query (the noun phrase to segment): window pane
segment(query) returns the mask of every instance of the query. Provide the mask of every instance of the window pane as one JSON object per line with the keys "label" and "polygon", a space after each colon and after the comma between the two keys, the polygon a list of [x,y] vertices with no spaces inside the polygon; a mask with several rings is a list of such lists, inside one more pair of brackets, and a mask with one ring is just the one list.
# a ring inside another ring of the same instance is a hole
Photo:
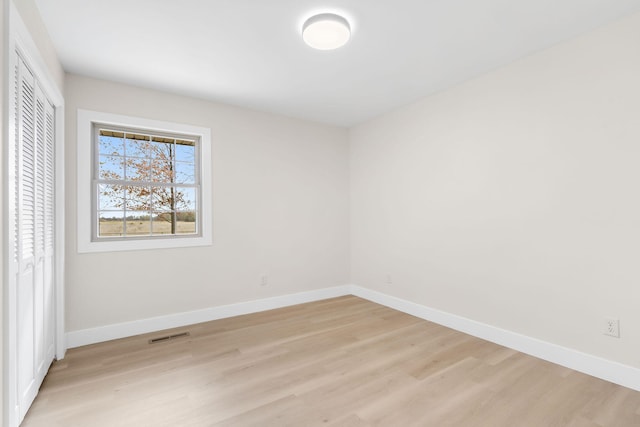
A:
{"label": "window pane", "polygon": [[101,179],[118,180],[124,180],[124,158],[119,156],[105,156],[101,155],[99,158],[99,173],[98,177]]}
{"label": "window pane", "polygon": [[123,187],[118,185],[110,185],[102,184],[98,186],[98,204],[99,210],[122,210],[124,206],[125,194]]}
{"label": "window pane", "polygon": [[126,228],[126,236],[135,236],[150,235],[151,225],[150,214],[147,212],[142,212],[138,215],[130,215],[127,217]]}
{"label": "window pane", "polygon": [[173,166],[171,161],[165,158],[155,158],[150,161],[149,166],[149,181],[154,182],[174,183],[174,175]]}
{"label": "window pane", "polygon": [[152,189],[152,210],[159,212],[165,212],[174,210],[172,201],[173,197],[172,189],[168,187],[156,187]]}
{"label": "window pane", "polygon": [[196,234],[196,211],[188,211],[186,212],[176,212],[177,223],[176,230],[176,234]]}
{"label": "window pane", "polygon": [[147,187],[127,186],[126,197],[126,209],[129,211],[149,211],[151,202],[151,189]]}
{"label": "window pane", "polygon": [[[104,133],[115,134],[112,132],[108,132],[101,130],[100,132],[98,152],[102,155],[117,155],[124,156],[124,140],[122,137],[108,136],[103,135]],[[120,134],[121,136],[124,134]]]}
{"label": "window pane", "polygon": [[176,183],[195,184],[195,164],[193,163],[176,162],[175,167],[176,180],[175,181]]}
{"label": "window pane", "polygon": [[193,141],[178,140],[176,143],[175,156],[175,160],[181,162],[195,163],[195,142]]}
{"label": "window pane", "polygon": [[182,211],[196,211],[196,188],[188,187],[175,187],[174,198],[175,196],[175,209]]}
{"label": "window pane", "polygon": [[171,234],[172,222],[175,217],[173,212],[157,212],[153,214],[152,231],[152,235],[164,235]]}
{"label": "window pane", "polygon": [[[129,157],[138,157],[136,158],[148,157],[150,145],[148,140],[142,139],[131,139],[127,138],[125,141],[126,145],[126,156]],[[149,138],[143,136],[133,135],[126,135],[129,137]]]}
{"label": "window pane", "polygon": [[122,237],[124,234],[124,219],[121,211],[117,212],[109,211],[100,211],[98,219],[98,236],[103,237]]}
{"label": "window pane", "polygon": [[170,162],[174,157],[174,148],[173,139],[170,139],[158,137],[153,137],[150,146],[150,157],[165,160],[163,161]]}
{"label": "window pane", "polygon": [[126,179],[132,181],[149,181],[150,173],[150,164],[148,159],[136,158],[127,158],[126,165]]}

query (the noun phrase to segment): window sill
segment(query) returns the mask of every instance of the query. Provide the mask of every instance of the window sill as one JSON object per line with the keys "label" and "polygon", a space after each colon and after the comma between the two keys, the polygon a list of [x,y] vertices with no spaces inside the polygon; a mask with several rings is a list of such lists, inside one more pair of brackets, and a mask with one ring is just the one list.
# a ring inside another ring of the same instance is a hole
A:
{"label": "window sill", "polygon": [[122,240],[108,240],[79,242],[78,253],[84,253],[111,252],[160,249],[179,248],[207,246],[212,246],[212,238],[199,237],[182,237],[158,238]]}

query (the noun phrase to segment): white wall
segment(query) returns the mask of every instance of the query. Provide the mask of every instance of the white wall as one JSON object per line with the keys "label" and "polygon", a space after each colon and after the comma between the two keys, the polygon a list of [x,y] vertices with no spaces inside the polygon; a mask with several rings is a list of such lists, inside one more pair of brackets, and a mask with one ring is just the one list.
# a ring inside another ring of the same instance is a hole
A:
{"label": "white wall", "polygon": [[62,91],[64,83],[65,72],[59,60],[55,49],[34,0],[12,0],[16,7],[38,49],[42,59],[46,66],[55,84]]}
{"label": "white wall", "polygon": [[[623,20],[527,58],[352,129],[350,135],[351,205],[351,262],[353,283],[458,315],[640,368],[640,191],[640,13]],[[618,317],[621,322],[621,339],[602,336],[602,316]],[[393,285],[385,284],[387,274],[391,274]]]}
{"label": "white wall", "polygon": [[[346,284],[349,280],[348,259],[348,143],[346,130],[149,90],[72,75],[66,78],[67,179],[67,299],[67,332],[117,323]],[[213,219],[213,247],[88,254],[78,254],[76,250],[76,117],[78,108],[170,121],[208,127],[212,129]],[[269,275],[269,285],[260,287],[261,275]]]}

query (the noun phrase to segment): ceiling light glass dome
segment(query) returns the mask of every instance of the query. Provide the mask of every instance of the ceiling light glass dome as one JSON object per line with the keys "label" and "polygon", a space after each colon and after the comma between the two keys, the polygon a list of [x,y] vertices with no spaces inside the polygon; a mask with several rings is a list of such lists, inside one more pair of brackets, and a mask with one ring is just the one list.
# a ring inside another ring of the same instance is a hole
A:
{"label": "ceiling light glass dome", "polygon": [[302,33],[304,42],[315,49],[324,50],[332,50],[340,47],[347,43],[351,36],[350,26],[347,20],[341,16],[329,13],[324,13],[313,16],[306,20],[303,26]]}

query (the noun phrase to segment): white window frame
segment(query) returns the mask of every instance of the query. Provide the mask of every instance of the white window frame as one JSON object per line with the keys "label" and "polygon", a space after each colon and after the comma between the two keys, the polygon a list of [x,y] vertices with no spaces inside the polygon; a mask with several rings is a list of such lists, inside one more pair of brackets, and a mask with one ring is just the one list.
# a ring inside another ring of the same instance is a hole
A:
{"label": "white window frame", "polygon": [[[212,245],[211,146],[211,132],[209,128],[95,111],[78,109],[77,118],[77,223],[78,230],[77,249],[79,253],[123,251],[203,246]],[[199,139],[199,156],[196,167],[200,174],[200,200],[198,226],[199,233],[195,235],[168,235],[145,238],[128,237],[124,239],[93,239],[93,222],[97,221],[97,210],[93,204],[95,199],[93,182],[95,165],[94,158],[95,145],[94,130],[95,125],[138,130],[145,133],[178,134],[194,136]]]}

